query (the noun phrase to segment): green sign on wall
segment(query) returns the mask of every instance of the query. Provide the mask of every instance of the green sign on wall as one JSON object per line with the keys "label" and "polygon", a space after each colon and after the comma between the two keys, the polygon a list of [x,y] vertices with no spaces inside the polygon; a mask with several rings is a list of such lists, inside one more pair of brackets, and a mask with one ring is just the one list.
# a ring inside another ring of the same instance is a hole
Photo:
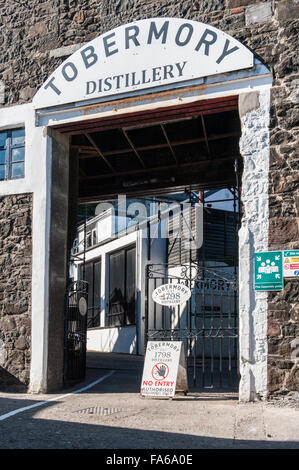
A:
{"label": "green sign on wall", "polygon": [[254,258],[254,289],[258,291],[278,291],[283,290],[283,261],[282,252],[278,251],[274,252],[267,252],[255,253]]}

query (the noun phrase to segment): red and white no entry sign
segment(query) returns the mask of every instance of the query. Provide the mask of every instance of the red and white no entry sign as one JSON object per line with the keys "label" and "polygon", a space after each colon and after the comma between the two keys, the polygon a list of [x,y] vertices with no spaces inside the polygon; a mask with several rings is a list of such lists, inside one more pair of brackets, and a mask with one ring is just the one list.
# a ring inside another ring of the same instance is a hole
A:
{"label": "red and white no entry sign", "polygon": [[149,341],[147,345],[141,385],[141,395],[144,397],[171,397],[175,396],[177,381],[179,385],[178,390],[187,393],[188,389],[186,366],[184,355],[184,347],[182,342],[178,341]]}
{"label": "red and white no entry sign", "polygon": [[168,376],[169,372],[169,368],[167,364],[161,362],[156,364],[155,364],[152,370],[152,377],[156,380],[163,380]]}

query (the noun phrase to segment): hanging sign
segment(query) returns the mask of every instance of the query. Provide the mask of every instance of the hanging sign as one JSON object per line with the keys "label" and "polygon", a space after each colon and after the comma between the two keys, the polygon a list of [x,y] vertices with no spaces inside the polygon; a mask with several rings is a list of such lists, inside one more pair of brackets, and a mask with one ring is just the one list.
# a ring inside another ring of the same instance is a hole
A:
{"label": "hanging sign", "polygon": [[265,252],[255,253],[254,258],[254,289],[257,291],[278,291],[283,290],[283,259],[281,251]]}
{"label": "hanging sign", "polygon": [[33,98],[33,106],[37,109],[124,94],[129,92],[170,85],[174,87],[179,83],[213,75],[253,67],[253,53],[234,38],[214,27],[200,22],[177,18],[153,18],[138,21],[120,26],[99,36],[86,44],[68,58],[52,73]]}
{"label": "hanging sign", "polygon": [[175,283],[167,283],[169,284],[164,284],[157,288],[153,291],[152,296],[153,300],[157,303],[164,306],[170,306],[168,307],[184,304],[191,296],[191,291],[185,284]]}
{"label": "hanging sign", "polygon": [[87,312],[88,308],[87,302],[85,298],[83,297],[82,296],[79,300],[78,307],[79,307],[79,311],[82,316],[85,316]]}
{"label": "hanging sign", "polygon": [[177,341],[149,341],[147,345],[141,387],[141,395],[149,397],[173,397],[175,393],[180,391],[186,393],[188,392],[187,373],[183,342]]}
{"label": "hanging sign", "polygon": [[286,250],[284,251],[283,252],[283,273],[284,277],[290,277],[299,279],[299,250]]}

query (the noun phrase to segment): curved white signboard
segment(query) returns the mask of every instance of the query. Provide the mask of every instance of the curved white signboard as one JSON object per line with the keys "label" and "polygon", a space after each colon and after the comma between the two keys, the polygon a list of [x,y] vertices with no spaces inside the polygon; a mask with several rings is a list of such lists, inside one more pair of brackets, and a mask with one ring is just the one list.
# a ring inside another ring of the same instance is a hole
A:
{"label": "curved white signboard", "polygon": [[161,286],[155,289],[152,295],[153,300],[157,303],[164,306],[173,306],[180,305],[187,301],[191,296],[191,291],[186,285],[177,283],[169,283]]}
{"label": "curved white signboard", "polygon": [[203,77],[253,67],[253,53],[234,38],[216,28],[199,22],[176,18],[152,18],[138,21],[124,25],[105,33],[86,44],[64,61],[52,74],[36,94],[33,100],[34,108],[43,108],[127,93],[132,91],[145,89],[197,79]]}

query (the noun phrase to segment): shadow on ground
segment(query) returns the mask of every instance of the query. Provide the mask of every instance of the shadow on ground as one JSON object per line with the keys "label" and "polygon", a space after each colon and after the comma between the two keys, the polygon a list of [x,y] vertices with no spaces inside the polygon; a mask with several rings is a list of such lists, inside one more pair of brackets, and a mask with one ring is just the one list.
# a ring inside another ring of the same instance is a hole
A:
{"label": "shadow on ground", "polygon": [[6,370],[0,366],[0,392],[4,391],[11,392],[16,392],[23,393],[27,390],[27,386]]}
{"label": "shadow on ground", "polygon": [[[100,424],[90,424],[49,419],[35,418],[36,410],[29,410],[1,421],[1,438],[0,449],[7,449],[242,449],[293,449],[299,449],[299,442],[243,440],[238,440],[201,436],[172,432],[166,432],[104,425]],[[0,398],[0,404],[1,409],[16,409],[16,400],[12,400],[11,404],[7,398]],[[33,402],[17,399],[19,409]],[[52,402],[36,409],[39,410],[49,408],[58,404],[60,402]],[[8,401],[5,406],[1,406],[3,400]]]}

